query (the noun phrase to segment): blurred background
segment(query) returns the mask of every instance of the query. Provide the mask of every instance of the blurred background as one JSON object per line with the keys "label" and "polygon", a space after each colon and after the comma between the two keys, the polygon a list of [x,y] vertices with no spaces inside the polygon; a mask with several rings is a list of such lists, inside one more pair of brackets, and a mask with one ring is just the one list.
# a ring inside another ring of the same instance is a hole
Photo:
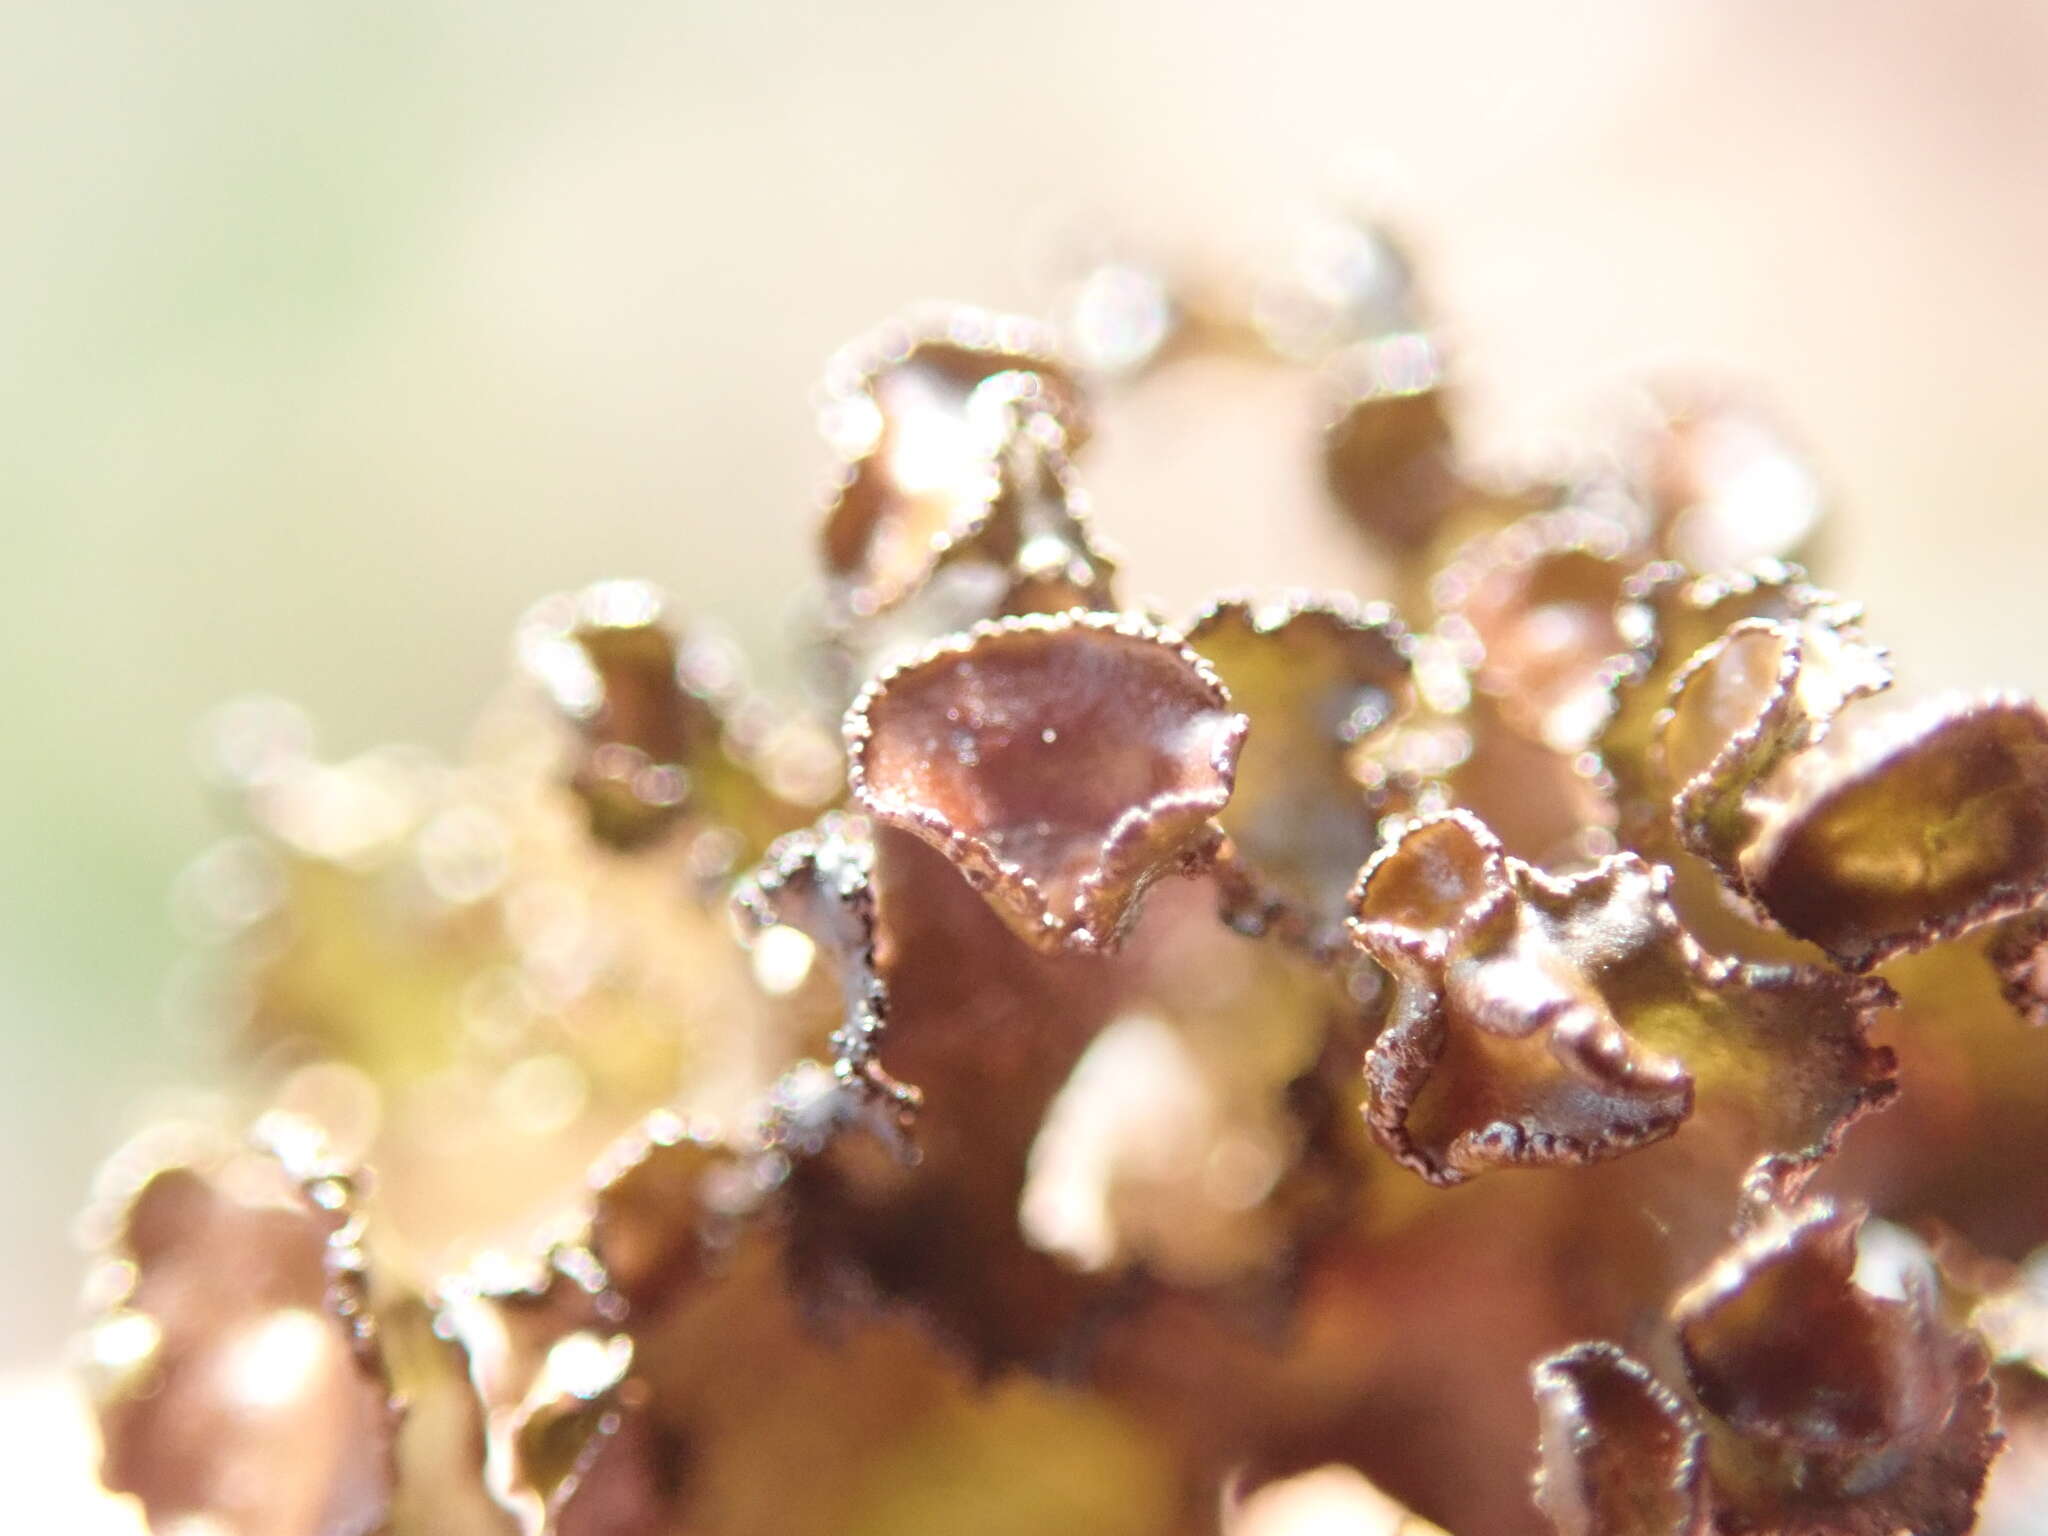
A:
{"label": "blurred background", "polygon": [[[1630,373],[1686,367],[1755,382],[1801,431],[1841,499],[1828,576],[1863,599],[1919,684],[2048,685],[2037,512],[2048,503],[2048,5],[1728,0],[1574,0],[1553,4],[1041,0],[1032,6],[599,3],[4,2],[0,18],[0,682],[11,717],[0,772],[0,1110],[11,1137],[0,1175],[0,1413],[34,1412],[28,1375],[61,1357],[79,1263],[67,1231],[94,1164],[167,1082],[206,1070],[211,1048],[176,1007],[173,877],[219,827],[189,746],[210,705],[255,690],[304,703],[331,754],[407,739],[450,753],[505,672],[508,629],[531,597],[608,575],[644,575],[741,639],[782,686],[822,470],[808,394],[826,352],[910,300],[940,296],[1022,308],[1043,300],[1052,255],[1079,230],[1225,273],[1269,255],[1303,215],[1365,176],[1402,215],[1455,352],[1479,443],[1518,446],[1572,430]],[[1307,471],[1222,402],[1154,401],[1119,437],[1112,417],[1090,486],[1139,586],[1178,607],[1223,581],[1317,582],[1327,531],[1299,528],[1262,497],[1260,474]]]}

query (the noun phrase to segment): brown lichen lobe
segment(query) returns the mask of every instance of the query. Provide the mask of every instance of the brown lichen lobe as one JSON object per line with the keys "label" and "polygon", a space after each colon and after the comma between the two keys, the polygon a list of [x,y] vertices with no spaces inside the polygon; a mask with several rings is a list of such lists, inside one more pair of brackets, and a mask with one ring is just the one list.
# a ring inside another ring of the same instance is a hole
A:
{"label": "brown lichen lobe", "polygon": [[1616,621],[1624,587],[1634,565],[1626,529],[1617,520],[1587,509],[1572,507],[1527,516],[1466,546],[1432,581],[1431,598],[1442,617],[1442,630],[1473,655],[1473,686],[1494,697],[1507,720],[1533,739],[1564,753],[1581,749],[1603,717],[1608,668],[1627,648]]}
{"label": "brown lichen lobe", "polygon": [[1611,1343],[1581,1344],[1539,1363],[1532,1372],[1540,1425],[1540,1461],[1534,1498],[1560,1536],[1702,1536],[1709,1529],[1704,1474],[1704,1442],[1693,1415],[1647,1369]]}
{"label": "brown lichen lobe", "polygon": [[1390,1152],[1434,1182],[1453,1183],[1494,1167],[1601,1160],[1672,1135],[1693,1111],[1697,1089],[1719,1142],[1807,1167],[1830,1151],[1847,1125],[1895,1092],[1892,1055],[1867,1040],[1872,1016],[1892,999],[1886,986],[1807,967],[1746,964],[1708,954],[1682,929],[1668,902],[1669,872],[1630,854],[1612,855],[1582,873],[1553,877],[1505,854],[1480,822],[1454,810],[1419,822],[1368,865],[1354,899],[1353,936],[1398,984],[1392,1017],[1367,1054],[1367,1123]]}
{"label": "brown lichen lobe", "polygon": [[985,620],[1023,613],[1115,609],[1115,560],[1091,529],[1088,497],[1072,467],[1068,397],[1042,372],[1009,371],[992,375],[977,385],[970,399],[971,441],[961,451],[960,486],[944,526],[925,532],[923,569],[900,589],[838,583],[827,593],[821,616],[826,644],[820,661],[838,697],[851,697],[868,679],[908,659],[934,640]]}
{"label": "brown lichen lobe", "polygon": [[946,855],[1028,942],[1045,949],[1114,947],[1146,886],[1169,867],[1212,855],[1217,836],[1212,820],[1229,799],[1246,724],[1207,665],[1175,637],[1137,619],[1072,613],[983,624],[874,681],[848,713],[847,732],[852,796],[878,821],[911,832]]}
{"label": "brown lichen lobe", "polygon": [[769,776],[749,735],[736,726],[736,679],[720,675],[718,665],[694,658],[686,638],[672,627],[662,594],[645,582],[613,580],[541,600],[520,621],[516,645],[523,668],[579,740],[568,781],[585,806],[594,838],[626,851],[657,841],[681,822],[717,826],[743,839],[735,857],[743,858],[802,817],[766,780]]}
{"label": "brown lichen lobe", "polygon": [[2048,717],[2034,701],[1993,694],[1907,718],[1898,733],[1865,746],[1844,766],[1818,762],[1757,840],[1749,883],[1758,904],[1786,929],[1823,947],[1840,965],[1859,971],[2032,906],[2048,889]]}
{"label": "brown lichen lobe", "polygon": [[1395,978],[1398,990],[1392,1019],[1367,1056],[1367,1123],[1390,1152],[1434,1182],[1453,1183],[1495,1166],[1592,1161],[1671,1134],[1691,1110],[1693,1082],[1680,1061],[1641,1046],[1626,1030],[1620,998],[1602,987],[1620,960],[1673,938],[1652,870],[1638,861],[1616,858],[1589,875],[1556,880],[1504,855],[1484,826],[1456,810],[1419,823],[1369,865],[1354,896],[1353,936]]}
{"label": "brown lichen lobe", "polygon": [[1270,923],[1314,952],[1328,953],[1342,944],[1346,897],[1359,869],[1377,845],[1380,820],[1403,800],[1408,785],[1365,754],[1414,708],[1410,636],[1389,607],[1296,592],[1269,603],[1246,597],[1222,597],[1209,605],[1188,628],[1188,644],[1213,666],[1250,724],[1231,801],[1218,818],[1229,840],[1220,864],[1231,921],[1257,932]]}
{"label": "brown lichen lobe", "polygon": [[1956,1388],[1955,1363],[1932,1342],[1933,1319],[1927,1298],[1893,1301],[1853,1285],[1859,1220],[1824,1204],[1769,1218],[1728,1252],[1672,1306],[1690,1385],[1708,1411],[1742,1432],[1810,1451],[1869,1449],[1941,1426]]}
{"label": "brown lichen lobe", "polygon": [[1688,1394],[1682,1401],[1640,1364],[1611,1345],[1580,1345],[1540,1365],[1535,1378],[1544,1431],[1538,1497],[1562,1536],[1693,1536],[1700,1531],[1783,1532],[1788,1536],[1891,1536],[1898,1531],[1957,1536],[1971,1528],[1978,1493],[2002,1442],[1994,1414],[1988,1353],[1978,1337],[1942,1319],[1929,1271],[1901,1270],[1896,1294],[1879,1294],[1859,1283],[1861,1213],[1814,1202],[1767,1209],[1670,1304],[1669,1319]]}
{"label": "brown lichen lobe", "polygon": [[1371,349],[1362,359],[1326,432],[1325,471],[1332,495],[1366,533],[1407,554],[1421,551],[1437,534],[1460,494],[1454,439],[1436,354],[1426,339],[1412,335],[1393,338]]}
{"label": "brown lichen lobe", "polygon": [[1841,627],[1855,623],[1861,609],[1809,584],[1802,568],[1781,561],[1763,560],[1736,569],[1702,574],[1667,560],[1647,564],[1625,579],[1614,619],[1630,650],[1611,668],[1606,713],[1594,731],[1593,746],[1612,785],[1622,843],[1648,855],[1669,844],[1671,800],[1679,785],[1670,781],[1658,746],[1674,681],[1701,650],[1744,620],[1813,620]]}
{"label": "brown lichen lobe", "polygon": [[1855,625],[1830,618],[1794,620],[1743,619],[1695,654],[1673,681],[1658,743],[1667,779],[1679,785],[1671,813],[1680,843],[1712,865],[1732,890],[1746,895],[1749,882],[1743,859],[1778,807],[1772,798],[1774,776],[1825,740],[1838,715],[1854,701],[1884,691],[1892,680],[1884,653],[1864,640]]}
{"label": "brown lichen lobe", "polygon": [[796,931],[827,957],[840,983],[844,1010],[841,1024],[829,1040],[836,1072],[847,1082],[880,1095],[903,1119],[914,1113],[922,1097],[918,1089],[892,1078],[879,1064],[875,1050],[888,1024],[890,996],[879,970],[879,910],[875,879],[876,854],[872,830],[864,819],[833,812],[812,827],[788,835],[770,847],[761,865],[735,888],[731,907],[750,944],[777,926]]}
{"label": "brown lichen lobe", "polygon": [[2048,1027],[2048,910],[2035,909],[2001,925],[1987,945],[1986,955],[1998,978],[2002,995],[2020,1017],[2035,1028]]}
{"label": "brown lichen lobe", "polygon": [[1978,1490],[2000,1446],[1984,1345],[1940,1320],[1930,1288],[1909,1276],[1903,1297],[1877,1295],[1856,1283],[1860,1215],[1821,1202],[1772,1215],[1743,1237],[1671,1306],[1689,1386],[1720,1432],[1709,1436],[1718,1497],[1753,1520],[1796,1532],[1840,1531],[1870,1536],[1902,1529],[1953,1536],[1970,1528]]}
{"label": "brown lichen lobe", "polygon": [[202,1131],[164,1129],[120,1155],[136,1167],[137,1182],[115,1219],[110,1253],[131,1267],[124,1291],[95,1324],[87,1348],[98,1372],[105,1483],[138,1496],[153,1525],[168,1530],[187,1517],[224,1519],[241,1536],[370,1536],[388,1520],[397,1472],[393,1450],[402,1414],[359,1290],[358,1219],[351,1171],[328,1165],[300,1128],[274,1119],[275,1144],[244,1149]]}
{"label": "brown lichen lobe", "polygon": [[1038,380],[1045,409],[1060,422],[1066,443],[1077,448],[1088,434],[1082,398],[1047,329],[1032,320],[961,306],[934,306],[892,321],[842,350],[827,366],[820,416],[825,437],[846,457],[841,480],[821,525],[823,562],[844,607],[857,616],[871,615],[907,596],[925,582],[952,533],[982,514],[992,493],[990,461],[1014,387],[1004,376],[1028,375]]}

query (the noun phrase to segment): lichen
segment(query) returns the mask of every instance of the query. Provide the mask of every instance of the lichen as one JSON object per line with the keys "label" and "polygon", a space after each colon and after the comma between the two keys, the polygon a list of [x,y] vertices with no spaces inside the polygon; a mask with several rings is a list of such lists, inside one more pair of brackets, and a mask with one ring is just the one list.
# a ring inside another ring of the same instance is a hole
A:
{"label": "lichen", "polygon": [[[113,1158],[88,1225],[101,1250],[84,1353],[105,1439],[104,1477],[159,1529],[250,1536],[730,1536],[1072,1529],[1111,1536],[1299,1536],[1326,1529],[1498,1536],[1961,1531],[2015,1532],[2048,1470],[2048,1333],[2033,1250],[2048,1241],[2048,966],[2048,716],[2003,693],[1885,713],[1889,669],[1854,606],[1808,582],[1821,482],[1770,419],[1723,391],[1672,390],[1573,476],[1519,474],[1475,459],[1408,261],[1376,226],[1350,224],[1345,292],[1268,283],[1235,319],[1127,262],[1059,327],[955,306],[888,323],[832,360],[820,403],[831,470],[802,708],[767,701],[716,635],[631,581],[543,600],[517,630],[522,685],[459,764],[396,750],[328,764],[263,709],[237,716],[236,834],[181,882],[243,1062],[209,1123],[155,1131]],[[1320,451],[1333,511],[1385,565],[1379,590],[1224,591],[1179,632],[1131,595],[1086,494],[1090,442],[1128,381],[1216,347],[1319,367],[1333,404]],[[1142,346],[1099,335],[1111,300]]]}

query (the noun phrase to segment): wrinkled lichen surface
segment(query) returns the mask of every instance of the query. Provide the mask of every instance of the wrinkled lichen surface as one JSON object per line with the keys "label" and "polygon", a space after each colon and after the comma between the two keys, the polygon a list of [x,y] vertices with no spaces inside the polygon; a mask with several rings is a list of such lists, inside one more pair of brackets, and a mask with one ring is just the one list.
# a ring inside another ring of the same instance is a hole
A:
{"label": "wrinkled lichen surface", "polygon": [[[2048,715],[2006,693],[1893,706],[1880,628],[1797,566],[1821,522],[1816,484],[1769,418],[1724,395],[1678,395],[1555,473],[1517,478],[1461,449],[1450,377],[1404,276],[1397,302],[1264,295],[1242,324],[1166,305],[1059,326],[964,309],[925,309],[847,348],[828,367],[821,422],[835,453],[809,631],[813,706],[783,710],[751,692],[737,657],[634,581],[539,602],[517,630],[519,681],[458,765],[399,750],[320,762],[287,712],[252,704],[223,715],[217,757],[242,823],[189,877],[238,1065],[212,1120],[158,1127],[110,1160],[89,1224],[100,1247],[83,1350],[105,1440],[104,1478],[167,1536],[838,1536],[970,1532],[1665,1536],[2029,1532],[2047,1472],[2048,1106]],[[1225,591],[1194,614],[1152,612],[1097,530],[1126,511],[1087,503],[1087,447],[1128,376],[1216,346],[1321,370],[1329,497],[1389,574],[1383,590]]]}

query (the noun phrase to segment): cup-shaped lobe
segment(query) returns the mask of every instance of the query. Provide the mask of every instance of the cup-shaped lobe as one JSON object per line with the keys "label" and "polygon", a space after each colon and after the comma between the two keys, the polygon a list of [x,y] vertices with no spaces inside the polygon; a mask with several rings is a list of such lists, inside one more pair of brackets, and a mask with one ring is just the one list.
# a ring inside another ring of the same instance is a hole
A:
{"label": "cup-shaped lobe", "polygon": [[1411,637],[1388,607],[1292,593],[1273,603],[1226,597],[1211,604],[1189,628],[1188,640],[1216,669],[1251,724],[1235,796],[1220,820],[1232,843],[1224,864],[1236,908],[1253,930],[1264,928],[1270,910],[1283,933],[1323,953],[1341,946],[1347,894],[1359,869],[1377,846],[1379,823],[1404,788],[1399,779],[1360,761],[1360,747],[1386,734],[1412,710]]}
{"label": "cup-shaped lobe", "polygon": [[1130,618],[1071,613],[990,622],[940,644],[871,684],[847,715],[850,781],[855,797],[879,821],[912,832],[944,853],[1028,942],[1047,950],[1112,948],[1152,878],[1213,852],[1218,836],[1213,819],[1229,799],[1247,726],[1212,671],[1175,636]]}
{"label": "cup-shaped lobe", "polygon": [[1924,1298],[1895,1299],[1874,1294],[1854,1284],[1860,1216],[1819,1203],[1767,1222],[1736,1245],[1673,1308],[1691,1387],[1707,1410],[1744,1433],[1811,1450],[1876,1449],[1937,1430],[1947,1419],[1959,1381],[1955,1347],[1940,1331]]}
{"label": "cup-shaped lobe", "polygon": [[1490,913],[1511,901],[1504,857],[1490,832],[1470,815],[1454,813],[1421,821],[1403,834],[1394,851],[1386,852],[1364,870],[1351,896],[1356,923],[1373,932],[1360,938],[1367,948],[1405,949],[1441,963],[1451,945],[1462,942]]}
{"label": "cup-shaped lobe", "polygon": [[922,583],[948,530],[985,501],[988,487],[989,400],[979,386],[1003,374],[1027,374],[1039,381],[1047,409],[1060,421],[1068,446],[1078,448],[1088,435],[1082,393],[1045,327],[1028,320],[961,306],[936,306],[887,323],[839,353],[828,366],[822,392],[820,428],[846,461],[821,527],[821,551],[827,575],[858,611],[869,613],[895,602]]}
{"label": "cup-shaped lobe", "polygon": [[1706,1414],[1717,1529],[1883,1536],[1902,1530],[1949,1536],[1970,1530],[1987,1471],[2002,1444],[1984,1342],[1942,1318],[1929,1285],[1909,1275],[1900,1295],[1880,1295],[1857,1284],[1861,1212],[1813,1202],[1769,1212],[1672,1303],[1671,1311],[1688,1385]]}
{"label": "cup-shaped lobe", "polygon": [[1465,813],[1454,811],[1416,822],[1368,865],[1354,894],[1353,938],[1396,983],[1392,1018],[1366,1054],[1366,1123],[1389,1153],[1433,1183],[1453,1184],[1495,1167],[1593,1162],[1669,1136],[1692,1110],[1693,1081],[1680,1056],[1643,1045],[1630,991],[1616,984],[1623,966],[1642,957],[1669,970],[1683,968],[1656,876],[1640,861],[1617,856],[1582,876],[1556,881],[1505,855],[1489,830]]}
{"label": "cup-shaped lobe", "polygon": [[1664,850],[1670,842],[1672,797],[1680,786],[1670,780],[1661,741],[1673,683],[1700,652],[1741,621],[1757,619],[1813,619],[1846,627],[1861,616],[1857,606],[1809,585],[1800,567],[1769,560],[1732,572],[1697,577],[1675,562],[1656,561],[1626,579],[1615,615],[1618,630],[1631,650],[1613,666],[1603,713],[1590,742],[1606,778],[1611,782],[1622,844],[1649,855]]}
{"label": "cup-shaped lobe", "polygon": [[2030,907],[2048,890],[2048,716],[2034,701],[1995,695],[1945,709],[1917,722],[1884,750],[1859,752],[1846,769],[1824,764],[1763,833],[1746,872],[1753,898],[1782,927],[1821,946],[1840,965],[1858,971]]}
{"label": "cup-shaped lobe", "polygon": [[1366,1125],[1394,1157],[1433,1182],[1452,1184],[1492,1168],[1602,1160],[1669,1136],[1693,1113],[1696,1088],[1714,1129],[1706,1140],[1808,1169],[1833,1150],[1846,1126],[1896,1092],[1895,1058],[1868,1038],[1873,1016],[1894,999],[1884,982],[1809,966],[1763,966],[1709,954],[1682,928],[1669,902],[1669,871],[1631,854],[1610,855],[1584,871],[1556,877],[1502,852],[1498,839],[1466,811],[1454,810],[1414,822],[1368,865],[1353,896],[1352,937],[1395,982],[1390,1022],[1366,1052]]}
{"label": "cup-shaped lobe", "polygon": [[1707,1529],[1701,1434],[1694,1417],[1644,1366],[1610,1343],[1583,1343],[1540,1362],[1532,1373],[1541,1429],[1536,1499],[1560,1536],[1699,1536]]}
{"label": "cup-shaped lobe", "polygon": [[1797,621],[1757,619],[1742,620],[1696,654],[1674,680],[1658,746],[1668,779],[1680,786],[1673,802],[1674,827],[1681,844],[1707,861],[1738,896],[1744,894],[1743,859],[1773,806],[1771,788],[1780,772],[1796,774],[1799,757],[1826,739],[1838,715],[1854,701],[1882,692],[1892,681],[1886,653],[1863,638],[1853,619],[1827,615]]}

